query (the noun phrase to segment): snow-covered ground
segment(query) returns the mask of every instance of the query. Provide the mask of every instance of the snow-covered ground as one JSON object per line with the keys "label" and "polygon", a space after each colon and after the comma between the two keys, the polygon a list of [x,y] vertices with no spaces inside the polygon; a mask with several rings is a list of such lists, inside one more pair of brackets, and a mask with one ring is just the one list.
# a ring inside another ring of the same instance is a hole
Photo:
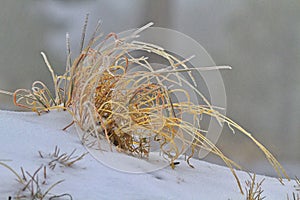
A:
{"label": "snow-covered ground", "polygon": [[[73,120],[67,112],[59,112],[53,111],[49,113],[38,116],[34,113],[23,113],[4,111],[0,111],[0,161],[3,161],[15,170],[21,175],[20,167],[32,174],[42,165],[47,166],[47,175],[46,180],[43,176],[43,171],[41,170],[39,175],[40,185],[46,189],[59,180],[65,181],[53,188],[48,196],[57,195],[67,193],[72,195],[73,199],[90,199],[92,200],[105,199],[198,199],[230,200],[247,199],[240,192],[235,180],[228,168],[197,160],[191,160],[195,168],[191,168],[183,161],[173,170],[169,167],[149,173],[144,173],[136,174],[117,171],[102,164],[88,154],[81,160],[69,167],[58,164],[53,170],[49,168],[48,164],[52,159],[47,155],[54,152],[55,146],[59,147],[61,152],[71,153],[74,149],[78,149],[75,153],[77,156],[87,151],[81,144],[74,126],[65,131],[61,130]],[[285,185],[282,185],[276,178],[261,176],[257,175],[256,179],[258,183],[265,178],[265,180],[262,185],[263,195],[268,199],[276,199],[280,200],[287,199],[287,193],[291,197],[292,193],[296,191],[294,186],[296,182],[284,180]],[[14,196],[22,189],[22,185],[16,181],[16,176],[7,169],[0,165],[0,199],[8,199],[9,196]],[[238,175],[244,188],[246,186],[245,181],[249,179],[249,174],[238,170]],[[133,165],[136,160],[126,155],[122,156],[118,155],[116,162],[123,162],[132,159]],[[40,157],[38,151],[42,152],[44,158]],[[67,195],[59,199],[70,199]],[[113,158],[116,153],[112,153],[111,156]],[[46,182],[42,184],[44,178]]]}

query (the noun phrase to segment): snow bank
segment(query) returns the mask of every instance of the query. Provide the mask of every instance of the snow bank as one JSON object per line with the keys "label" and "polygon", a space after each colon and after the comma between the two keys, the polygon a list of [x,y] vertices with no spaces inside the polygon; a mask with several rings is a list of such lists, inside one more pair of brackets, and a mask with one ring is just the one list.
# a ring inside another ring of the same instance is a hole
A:
{"label": "snow bank", "polygon": [[[196,167],[194,169],[189,167],[184,161],[173,170],[169,167],[150,173],[136,174],[121,172],[108,167],[102,164],[89,155],[88,155],[70,167],[58,166],[54,170],[48,169],[45,188],[62,179],[66,180],[51,190],[51,194],[59,194],[68,193],[72,195],[73,199],[151,199],[205,199],[226,200],[247,199],[240,192],[233,176],[228,168],[197,160],[192,160],[192,164]],[[20,173],[20,167],[22,167],[28,172],[32,173],[43,164],[46,165],[52,159],[46,158],[41,158],[38,153],[39,150],[45,155],[53,152],[55,147],[58,146],[62,152],[71,153],[73,149],[77,149],[76,154],[78,155],[87,151],[81,144],[74,127],[69,128],[66,132],[61,130],[73,120],[67,112],[53,112],[39,116],[34,113],[23,113],[4,111],[0,111],[0,160],[11,160],[4,162]],[[268,199],[286,199],[287,194],[291,195],[295,190],[294,185],[294,181],[289,182],[285,180],[283,186],[276,178],[261,176],[255,177],[258,182],[265,178],[262,187],[264,196]],[[9,196],[15,196],[17,191],[21,189],[21,185],[17,183],[16,178],[11,172],[0,165],[0,199],[8,199]],[[244,187],[245,187],[245,180],[250,179],[247,173],[238,171],[237,173]],[[129,156],[118,156],[117,162],[128,162]],[[69,199],[66,195],[63,199]],[[113,160],[114,153],[111,154]]]}

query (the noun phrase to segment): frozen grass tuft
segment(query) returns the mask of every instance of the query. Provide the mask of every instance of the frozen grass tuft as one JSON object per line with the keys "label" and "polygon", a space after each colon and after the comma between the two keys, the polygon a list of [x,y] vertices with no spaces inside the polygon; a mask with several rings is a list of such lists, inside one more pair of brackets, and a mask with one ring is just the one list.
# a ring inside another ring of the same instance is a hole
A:
{"label": "frozen grass tuft", "polygon": [[264,179],[259,182],[256,182],[256,176],[254,173],[253,175],[249,174],[250,178],[250,180],[247,180],[246,183],[246,189],[245,187],[246,195],[246,200],[261,200],[265,199],[265,196],[262,196],[263,191],[262,186]]}
{"label": "frozen grass tuft", "polygon": [[[82,143],[92,148],[102,150],[101,141],[107,141],[111,149],[115,149],[133,156],[147,159],[150,154],[152,144],[157,145],[163,158],[168,160],[173,168],[175,160],[190,147],[192,154],[188,157],[191,158],[198,149],[205,149],[220,157],[230,169],[235,178],[242,194],[242,187],[234,169],[241,167],[224,155],[220,149],[206,137],[206,130],[202,129],[202,117],[205,116],[216,119],[221,125],[225,124],[247,136],[264,154],[279,176],[280,180],[284,177],[289,179],[285,171],[275,157],[245,129],[229,118],[221,114],[216,106],[211,104],[201,92],[196,83],[197,75],[196,70],[206,70],[231,69],[227,66],[218,66],[206,68],[188,68],[189,59],[180,59],[164,50],[159,46],[135,40],[142,31],[152,25],[151,23],[135,31],[130,35],[120,38],[114,32],[101,39],[101,35],[97,36],[100,24],[96,25],[96,30],[84,48],[87,19],[83,31],[80,55],[72,61],[68,34],[67,38],[67,61],[65,74],[57,76],[45,54],[41,53],[53,79],[55,91],[53,95],[46,85],[40,81],[34,82],[31,90],[23,89],[17,90],[13,93],[2,91],[0,93],[8,94],[13,96],[15,105],[24,108],[29,109],[40,114],[55,109],[67,110],[73,116],[74,121],[83,132]],[[168,67],[162,69],[151,63],[147,56],[150,52],[166,62]],[[73,164],[69,157],[65,154],[60,155],[56,151],[57,161],[69,164]],[[190,94],[191,90],[201,100],[201,104],[192,100]],[[176,100],[176,96],[182,96],[181,100]]]}
{"label": "frozen grass tuft", "polygon": [[54,152],[51,154],[45,155],[40,151],[38,152],[41,158],[45,158],[47,156],[52,160],[48,163],[49,168],[51,169],[55,169],[57,163],[58,164],[59,164],[66,167],[71,167],[77,162],[83,159],[88,153],[84,153],[80,155],[74,155],[76,151],[76,149],[73,150],[70,154],[66,153],[61,153],[59,148],[56,145]]}
{"label": "frozen grass tuft", "polygon": [[46,166],[42,165],[32,173],[25,171],[22,166],[21,168],[21,172],[20,174],[16,171],[4,163],[0,162],[0,166],[1,165],[8,169],[17,177],[17,181],[20,185],[20,189],[16,191],[12,195],[7,198],[10,199],[14,199],[18,200],[29,199],[41,200],[50,199],[58,199],[61,197],[68,197],[72,200],[72,196],[69,194],[54,195],[50,193],[57,185],[61,184],[64,180],[60,180],[56,182],[49,186],[48,187],[47,178],[47,170]]}

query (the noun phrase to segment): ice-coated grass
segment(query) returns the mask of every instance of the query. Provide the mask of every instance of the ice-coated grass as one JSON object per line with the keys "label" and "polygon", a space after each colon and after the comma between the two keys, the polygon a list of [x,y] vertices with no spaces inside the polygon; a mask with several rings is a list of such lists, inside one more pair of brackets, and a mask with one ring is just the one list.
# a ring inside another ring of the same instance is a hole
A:
{"label": "ice-coated grass", "polygon": [[[235,171],[236,168],[241,169],[241,167],[224,155],[220,149],[205,136],[206,131],[201,128],[201,117],[206,116],[214,118],[221,124],[225,124],[245,135],[262,151],[279,176],[280,182],[283,177],[289,178],[282,166],[272,154],[244,128],[229,118],[221,114],[200,91],[201,87],[196,84],[193,70],[208,70],[229,69],[229,66],[218,66],[207,68],[190,68],[187,64],[190,58],[182,60],[169,53],[159,46],[138,41],[138,36],[145,29],[152,25],[152,22],[123,38],[118,38],[117,34],[111,33],[102,40],[97,36],[99,28],[98,24],[92,37],[84,49],[84,41],[87,23],[85,22],[81,44],[81,54],[72,62],[69,44],[67,35],[67,44],[68,54],[65,74],[60,76],[55,73],[45,54],[41,53],[53,79],[55,93],[53,95],[46,85],[40,81],[34,82],[31,89],[19,89],[12,93],[0,90],[0,93],[12,95],[16,106],[31,110],[39,114],[53,110],[67,110],[73,117],[74,121],[86,134],[81,138],[84,145],[87,138],[94,140],[95,148],[101,149],[99,140],[106,140],[108,144],[122,152],[141,158],[148,158],[152,143],[159,145],[162,159],[167,159],[173,168],[175,160],[191,146],[191,152],[190,159],[198,149],[205,149],[220,157],[230,169],[237,182],[241,193],[243,193],[240,181]],[[144,54],[153,53],[167,62],[167,68],[157,69]],[[198,99],[202,101],[201,105],[191,100],[190,91],[194,91]],[[184,100],[176,101],[173,97],[180,94],[184,96]],[[189,116],[190,120],[185,120],[183,116]],[[142,54],[137,56],[133,53],[138,52]],[[139,65],[140,70],[133,70]]]}

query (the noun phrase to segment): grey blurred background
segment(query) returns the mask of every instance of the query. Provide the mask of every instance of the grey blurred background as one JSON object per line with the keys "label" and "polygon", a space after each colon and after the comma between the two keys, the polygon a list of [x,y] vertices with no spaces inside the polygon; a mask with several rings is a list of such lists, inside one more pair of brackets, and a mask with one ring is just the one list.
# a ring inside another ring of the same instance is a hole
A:
{"label": "grey blurred background", "polygon": [[[12,91],[18,88],[29,88],[34,80],[42,80],[51,86],[51,79],[39,52],[44,50],[57,73],[63,73],[65,64],[65,33],[70,32],[74,56],[78,52],[80,36],[85,14],[90,13],[90,28],[94,27],[99,18],[103,21],[102,29],[103,33],[118,32],[141,26],[148,22],[153,21],[156,26],[174,29],[187,34],[203,45],[218,65],[226,64],[233,66],[232,70],[222,71],[223,78],[227,93],[227,114],[249,131],[275,154],[291,176],[300,175],[300,5],[300,1],[260,0],[249,0],[245,1],[235,0],[228,1],[206,0],[118,0],[54,1],[30,0],[25,1],[11,0],[2,0],[0,4],[0,89]],[[238,134],[233,135],[228,128],[224,128],[223,133],[218,142],[219,147],[234,160],[249,170],[264,174],[275,175],[271,167],[254,145],[245,137]],[[11,97],[0,95],[0,109],[9,110],[16,110],[12,103]],[[207,160],[222,163],[209,156]]]}

